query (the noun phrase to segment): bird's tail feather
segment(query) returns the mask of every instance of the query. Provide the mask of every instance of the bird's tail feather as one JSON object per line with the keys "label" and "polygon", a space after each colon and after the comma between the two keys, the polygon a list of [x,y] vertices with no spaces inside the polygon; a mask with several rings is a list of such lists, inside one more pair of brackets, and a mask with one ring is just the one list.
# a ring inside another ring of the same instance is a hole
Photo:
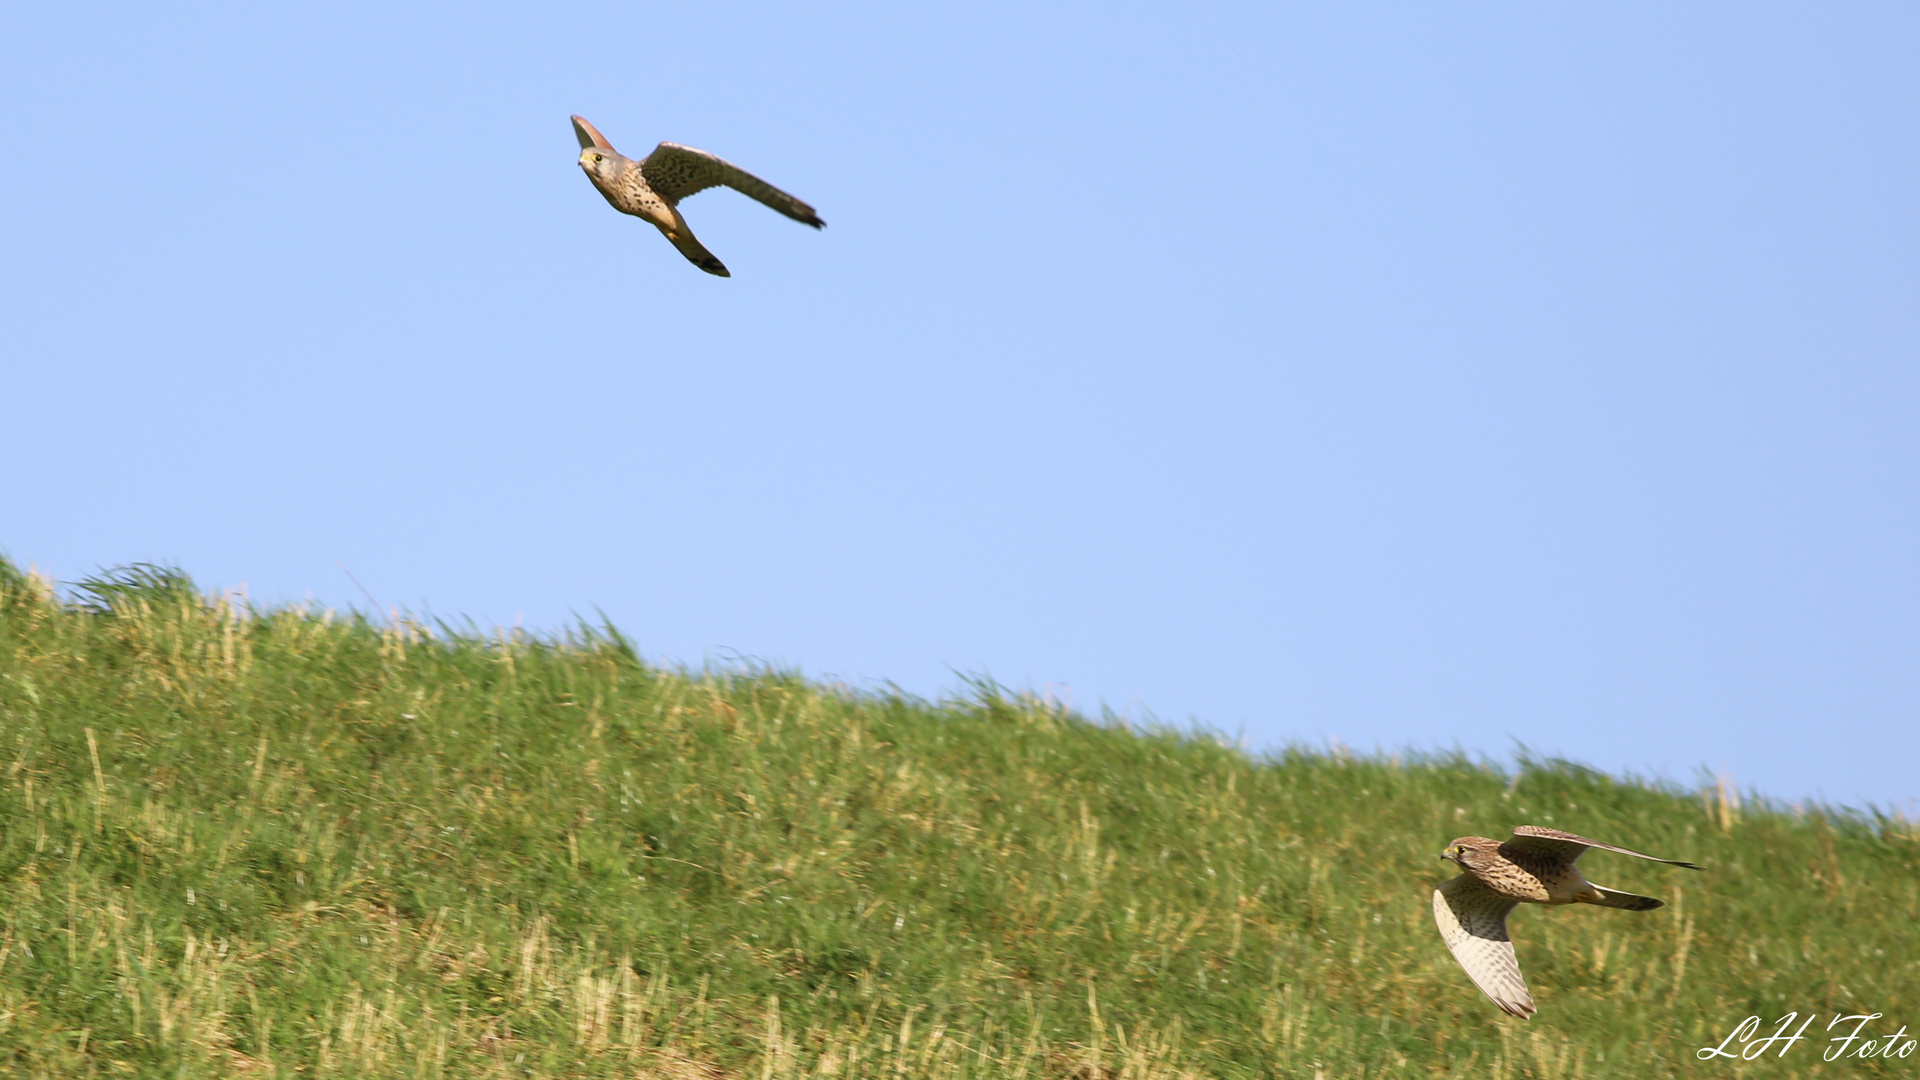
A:
{"label": "bird's tail feather", "polygon": [[717,276],[730,277],[730,273],[723,263],[699,242],[690,232],[679,231],[667,234],[670,242],[691,262],[704,271]]}
{"label": "bird's tail feather", "polygon": [[1653,910],[1664,906],[1664,901],[1651,897],[1624,892],[1595,885],[1593,888],[1598,895],[1598,899],[1588,898],[1586,902],[1606,907],[1637,911]]}

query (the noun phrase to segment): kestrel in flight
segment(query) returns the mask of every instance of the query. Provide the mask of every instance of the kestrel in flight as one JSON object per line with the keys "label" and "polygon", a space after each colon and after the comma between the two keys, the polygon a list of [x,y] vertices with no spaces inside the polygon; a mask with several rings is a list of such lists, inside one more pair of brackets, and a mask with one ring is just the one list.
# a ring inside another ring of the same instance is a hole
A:
{"label": "kestrel in flight", "polygon": [[787,216],[817,229],[825,226],[811,206],[711,154],[674,143],[661,142],[645,159],[637,162],[618,153],[599,131],[577,114],[571,119],[582,150],[577,161],[593,184],[614,208],[654,224],[687,259],[710,274],[729,278],[729,270],[693,236],[676,206],[682,199],[714,186],[728,186]]}
{"label": "kestrel in flight", "polygon": [[1477,836],[1456,838],[1441,855],[1467,871],[1436,888],[1433,898],[1434,916],[1447,947],[1479,988],[1506,1013],[1525,1019],[1537,1011],[1520,971],[1506,924],[1507,916],[1519,902],[1553,905],[1585,903],[1640,912],[1665,906],[1662,900],[1601,887],[1588,881],[1574,864],[1590,848],[1698,870],[1703,868],[1688,862],[1662,859],[1551,828],[1521,825],[1513,830],[1513,838],[1504,842]]}

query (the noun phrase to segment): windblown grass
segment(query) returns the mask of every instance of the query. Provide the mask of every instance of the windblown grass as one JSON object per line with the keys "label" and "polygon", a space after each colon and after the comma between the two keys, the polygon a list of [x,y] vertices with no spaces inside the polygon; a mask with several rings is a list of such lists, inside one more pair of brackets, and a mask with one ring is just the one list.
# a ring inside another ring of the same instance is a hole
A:
{"label": "windblown grass", "polygon": [[[771,670],[680,672],[646,666],[611,628],[558,639],[469,635],[287,607],[254,611],[202,596],[178,574],[139,567],[86,583],[69,602],[0,561],[0,1070],[23,1076],[1006,1077],[1142,1080],[1179,1077],[1911,1075],[1920,1057],[1821,1063],[1829,1016],[1881,1012],[1875,1034],[1920,1027],[1920,834],[1902,820],[1747,804],[1725,789],[1695,795],[1614,779],[1562,762],[1532,762],[1515,774],[1459,758],[1405,760],[1292,752],[1260,759],[1202,736],[1089,722],[1049,702],[983,684],[942,703],[819,685]],[[1598,854],[1588,871],[1604,883],[1668,899],[1656,913],[1527,908],[1514,919],[1521,957],[1543,1011],[1529,1024],[1506,1019],[1477,993],[1440,945],[1427,906],[1445,840],[1525,823],[1553,824],[1709,866],[1704,876]],[[1751,1062],[1695,1060],[1745,1017],[1813,1011],[1818,1042]]]}

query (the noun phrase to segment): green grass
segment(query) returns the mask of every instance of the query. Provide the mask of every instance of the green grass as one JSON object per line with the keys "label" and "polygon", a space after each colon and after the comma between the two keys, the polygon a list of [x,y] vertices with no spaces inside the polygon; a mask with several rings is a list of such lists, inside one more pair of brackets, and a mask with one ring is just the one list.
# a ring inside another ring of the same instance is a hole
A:
{"label": "green grass", "polygon": [[[650,667],[610,628],[558,639],[464,634],[291,608],[245,611],[151,567],[107,574],[62,603],[42,584],[0,563],[0,1070],[18,1076],[1053,1077],[1693,1076],[1912,1075],[1920,1060],[1820,1062],[1824,1041],[1751,1062],[1695,1060],[1748,1015],[1807,1014],[1877,1013],[1877,1033],[1920,1027],[1920,834],[1902,820],[1759,805],[1618,780],[1563,762],[1531,762],[1514,774],[1468,760],[1248,754],[1203,736],[1091,722],[1049,702],[982,684],[941,703],[820,685],[774,671],[685,672]],[[1518,950],[1542,1011],[1528,1024],[1505,1018],[1476,991],[1441,946],[1427,906],[1447,839],[1547,823],[1708,866],[1704,875],[1596,853],[1585,865],[1597,881],[1669,900],[1659,912],[1524,908],[1514,919]]]}

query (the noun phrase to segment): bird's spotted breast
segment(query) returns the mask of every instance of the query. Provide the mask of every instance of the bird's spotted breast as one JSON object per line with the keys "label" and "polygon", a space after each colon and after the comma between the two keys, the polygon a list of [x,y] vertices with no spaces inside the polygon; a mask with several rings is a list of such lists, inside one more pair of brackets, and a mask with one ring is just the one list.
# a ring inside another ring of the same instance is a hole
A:
{"label": "bird's spotted breast", "polygon": [[1528,890],[1527,899],[1553,904],[1574,902],[1575,898],[1586,894],[1592,888],[1574,865],[1564,860],[1519,853],[1511,853],[1503,850],[1503,854],[1517,870],[1533,880],[1534,888]]}
{"label": "bird's spotted breast", "polygon": [[1551,896],[1539,874],[1510,860],[1502,859],[1487,867],[1476,869],[1475,873],[1493,890],[1503,896],[1531,902],[1547,902]]}

